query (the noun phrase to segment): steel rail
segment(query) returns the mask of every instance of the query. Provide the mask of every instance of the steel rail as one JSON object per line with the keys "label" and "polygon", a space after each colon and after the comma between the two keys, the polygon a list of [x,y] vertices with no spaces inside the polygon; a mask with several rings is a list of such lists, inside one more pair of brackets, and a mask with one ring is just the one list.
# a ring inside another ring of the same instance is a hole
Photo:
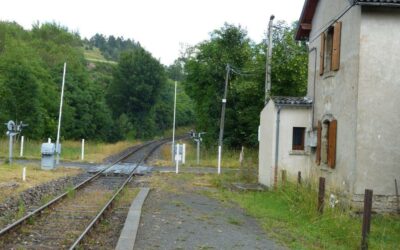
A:
{"label": "steel rail", "polygon": [[165,143],[166,139],[162,140],[153,148],[137,162],[135,166],[126,179],[110,199],[106,204],[89,224],[83,232],[76,240],[69,249],[72,250],[77,248],[81,242],[91,229],[93,229],[97,222],[100,220],[107,209],[110,208],[115,199],[120,193],[126,185],[133,177],[135,173],[135,171],[143,161],[147,159],[158,147]]}
{"label": "steel rail", "polygon": [[[30,218],[31,218],[36,215],[43,210],[50,207],[60,201],[68,195],[69,191],[67,191],[60,195],[50,201],[24,216],[11,224],[0,230],[0,236],[2,236],[8,233],[13,229],[22,224]],[[77,190],[81,188],[98,177],[107,170],[128,157],[133,154],[151,144],[155,142],[156,141],[150,141],[133,149],[132,151],[129,151],[125,154],[113,162],[108,165],[102,170],[80,183],[76,185],[73,189],[73,190]]]}

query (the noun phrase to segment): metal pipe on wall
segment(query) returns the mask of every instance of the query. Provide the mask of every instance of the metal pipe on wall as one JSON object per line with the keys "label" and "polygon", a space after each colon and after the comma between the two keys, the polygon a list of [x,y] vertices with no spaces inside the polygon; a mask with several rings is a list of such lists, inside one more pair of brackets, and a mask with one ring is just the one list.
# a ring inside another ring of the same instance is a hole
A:
{"label": "metal pipe on wall", "polygon": [[314,55],[314,70],[313,85],[312,102],[312,110],[311,127],[310,127],[313,131],[314,126],[314,122],[315,104],[315,100],[316,82],[316,76],[317,58],[317,51],[316,47],[314,47],[310,50],[309,51],[309,55],[311,52],[315,52]]}
{"label": "metal pipe on wall", "polygon": [[276,133],[275,150],[275,158],[274,175],[274,188],[277,188],[278,170],[278,166],[279,148],[279,141],[280,123],[280,116],[281,108],[282,107],[278,106],[276,122]]}

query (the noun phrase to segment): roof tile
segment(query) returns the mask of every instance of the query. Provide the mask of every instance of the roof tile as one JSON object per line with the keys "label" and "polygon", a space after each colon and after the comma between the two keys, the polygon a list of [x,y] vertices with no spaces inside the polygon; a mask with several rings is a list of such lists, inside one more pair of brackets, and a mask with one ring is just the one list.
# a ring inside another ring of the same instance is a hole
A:
{"label": "roof tile", "polygon": [[313,101],[312,100],[311,98],[307,97],[291,97],[277,96],[273,96],[275,97],[271,97],[275,104],[278,105],[284,105],[303,106],[311,106]]}

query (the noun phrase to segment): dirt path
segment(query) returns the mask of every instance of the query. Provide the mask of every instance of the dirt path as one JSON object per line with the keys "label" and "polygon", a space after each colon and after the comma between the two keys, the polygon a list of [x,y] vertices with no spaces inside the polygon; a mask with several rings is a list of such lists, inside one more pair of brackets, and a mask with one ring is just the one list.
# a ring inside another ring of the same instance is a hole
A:
{"label": "dirt path", "polygon": [[270,240],[262,230],[254,219],[246,215],[244,211],[233,204],[223,203],[203,195],[201,191],[213,191],[208,187],[193,185],[193,180],[189,178],[176,177],[174,174],[153,174],[153,177],[142,177],[142,182],[146,185],[152,186],[152,190],[144,204],[140,226],[136,240],[135,249],[283,249]]}

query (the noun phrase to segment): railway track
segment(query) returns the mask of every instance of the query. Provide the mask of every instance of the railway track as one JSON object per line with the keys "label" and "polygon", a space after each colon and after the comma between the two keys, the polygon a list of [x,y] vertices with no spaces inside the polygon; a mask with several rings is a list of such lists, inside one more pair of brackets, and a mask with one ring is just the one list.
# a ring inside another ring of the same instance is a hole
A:
{"label": "railway track", "polygon": [[[0,230],[0,249],[77,249],[87,235],[102,218],[106,211],[110,210],[117,196],[134,175],[134,171],[142,162],[146,160],[155,149],[166,142],[168,140],[161,140],[147,143],[133,148],[127,152],[105,168],[64,193],[57,197],[15,222]],[[117,168],[119,163],[133,163],[129,174],[114,174],[109,170]]]}

